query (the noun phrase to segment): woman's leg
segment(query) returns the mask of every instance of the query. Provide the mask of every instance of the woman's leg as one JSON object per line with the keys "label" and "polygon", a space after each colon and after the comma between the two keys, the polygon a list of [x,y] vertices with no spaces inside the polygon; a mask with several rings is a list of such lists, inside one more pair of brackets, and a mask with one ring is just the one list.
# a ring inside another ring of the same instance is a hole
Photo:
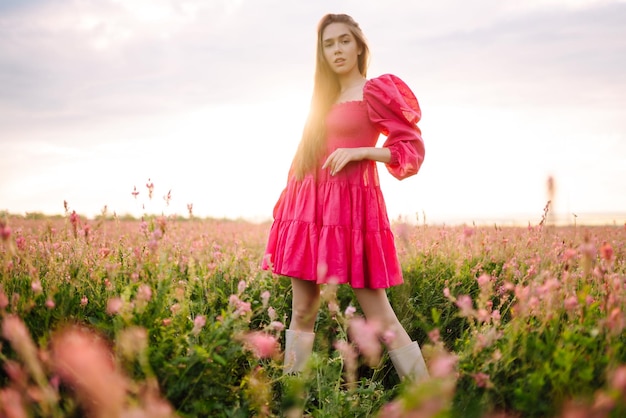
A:
{"label": "woman's leg", "polygon": [[395,337],[386,343],[390,357],[394,366],[400,377],[409,377],[414,380],[419,380],[429,376],[421,351],[417,342],[412,341],[409,335],[399,321],[391,305],[384,289],[353,289],[363,312],[367,320],[376,322],[380,324],[383,332],[392,332]]}
{"label": "woman's leg", "polygon": [[292,278],[292,315],[289,328],[286,330],[285,349],[284,367],[283,372],[287,374],[298,372],[304,368],[311,354],[315,335],[313,331],[320,304],[320,286],[314,282]]}
{"label": "woman's leg", "polygon": [[363,312],[367,320],[371,322],[375,322],[381,325],[383,331],[391,331],[394,336],[387,345],[388,350],[393,350],[405,346],[411,342],[411,339],[399,321],[391,305],[384,289],[374,289],[364,288],[362,289],[354,289],[355,294]]}
{"label": "woman's leg", "polygon": [[320,304],[320,287],[316,282],[293,278],[291,279],[292,287],[292,315],[289,329],[297,331],[309,332],[313,332]]}

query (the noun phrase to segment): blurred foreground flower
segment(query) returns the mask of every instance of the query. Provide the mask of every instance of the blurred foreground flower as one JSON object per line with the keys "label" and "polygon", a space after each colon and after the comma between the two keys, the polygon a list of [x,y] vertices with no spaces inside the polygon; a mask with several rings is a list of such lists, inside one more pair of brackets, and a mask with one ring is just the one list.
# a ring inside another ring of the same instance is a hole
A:
{"label": "blurred foreground flower", "polygon": [[279,349],[277,338],[274,336],[261,331],[254,331],[247,333],[242,337],[247,349],[253,352],[258,359],[273,358],[278,353]]}
{"label": "blurred foreground flower", "polygon": [[42,386],[46,385],[46,378],[41,364],[37,355],[37,348],[32,339],[28,330],[23,322],[18,316],[12,315],[7,315],[2,322],[2,336],[11,343],[11,345],[15,351],[20,357],[34,378],[36,382]]}
{"label": "blurred foreground flower", "polygon": [[75,391],[81,404],[89,411],[91,416],[100,418],[120,416],[124,408],[125,394],[128,383],[118,370],[113,361],[112,353],[103,340],[95,334],[80,328],[69,328],[53,336],[52,343],[51,363],[55,371],[60,377],[62,381],[72,387]]}
{"label": "blurred foreground flower", "polygon": [[338,351],[343,361],[345,379],[349,386],[355,387],[356,382],[356,378],[357,362],[358,354],[352,345],[348,342],[344,340],[337,340],[334,344],[334,348]]}
{"label": "blurred foreground flower", "polygon": [[363,318],[359,317],[355,317],[349,320],[349,328],[348,330],[350,338],[355,344],[362,355],[366,363],[370,367],[375,367],[380,361],[382,352],[381,337],[381,327],[376,323],[371,321],[367,321]]}
{"label": "blurred foreground flower", "polygon": [[23,399],[20,392],[13,388],[5,388],[0,391],[0,416],[10,418],[27,418],[28,416]]}

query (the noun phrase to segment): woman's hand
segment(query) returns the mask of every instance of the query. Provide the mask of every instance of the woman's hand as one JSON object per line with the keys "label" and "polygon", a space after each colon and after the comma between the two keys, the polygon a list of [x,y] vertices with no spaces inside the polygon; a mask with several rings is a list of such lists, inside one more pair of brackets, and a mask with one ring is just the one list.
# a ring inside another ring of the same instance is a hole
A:
{"label": "woman's hand", "polygon": [[365,159],[386,163],[390,162],[391,154],[389,148],[363,147],[358,147],[356,148],[339,148],[331,153],[323,164],[322,169],[329,168],[331,175],[334,175],[344,168],[350,161],[359,161]]}
{"label": "woman's hand", "polygon": [[366,148],[338,148],[330,154],[324,163],[322,169],[329,168],[331,176],[333,176],[340,171],[350,162],[363,160],[367,155]]}

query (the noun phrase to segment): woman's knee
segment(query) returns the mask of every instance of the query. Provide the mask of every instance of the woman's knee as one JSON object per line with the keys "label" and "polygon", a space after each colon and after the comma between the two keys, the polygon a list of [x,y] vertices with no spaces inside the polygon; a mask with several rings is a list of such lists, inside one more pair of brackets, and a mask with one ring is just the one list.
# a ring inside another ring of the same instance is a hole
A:
{"label": "woman's knee", "polygon": [[317,315],[318,310],[316,306],[294,306],[292,310],[292,316],[291,321],[294,326],[304,331],[310,331],[314,326]]}
{"label": "woman's knee", "polygon": [[292,327],[305,331],[309,331],[313,328],[319,308],[320,300],[319,286],[317,284],[294,279],[293,286],[292,317],[291,319]]}

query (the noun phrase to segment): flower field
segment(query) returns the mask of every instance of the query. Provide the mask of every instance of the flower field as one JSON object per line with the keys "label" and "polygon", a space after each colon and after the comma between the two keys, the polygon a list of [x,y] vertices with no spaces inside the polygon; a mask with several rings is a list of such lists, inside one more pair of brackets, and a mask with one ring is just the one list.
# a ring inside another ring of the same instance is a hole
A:
{"label": "flower field", "polygon": [[303,374],[283,377],[281,351],[291,303],[289,281],[259,269],[269,224],[150,216],[138,221],[105,216],[91,221],[69,212],[63,217],[35,219],[6,215],[0,221],[0,312],[1,330],[0,417],[281,417],[626,417],[626,225],[554,227],[542,221],[528,227],[412,225],[396,222],[394,226],[406,284],[388,290],[391,302],[407,331],[422,347],[431,375],[427,382],[399,381],[374,331],[363,319],[349,287],[323,287],[323,306],[316,325],[315,353]]}

